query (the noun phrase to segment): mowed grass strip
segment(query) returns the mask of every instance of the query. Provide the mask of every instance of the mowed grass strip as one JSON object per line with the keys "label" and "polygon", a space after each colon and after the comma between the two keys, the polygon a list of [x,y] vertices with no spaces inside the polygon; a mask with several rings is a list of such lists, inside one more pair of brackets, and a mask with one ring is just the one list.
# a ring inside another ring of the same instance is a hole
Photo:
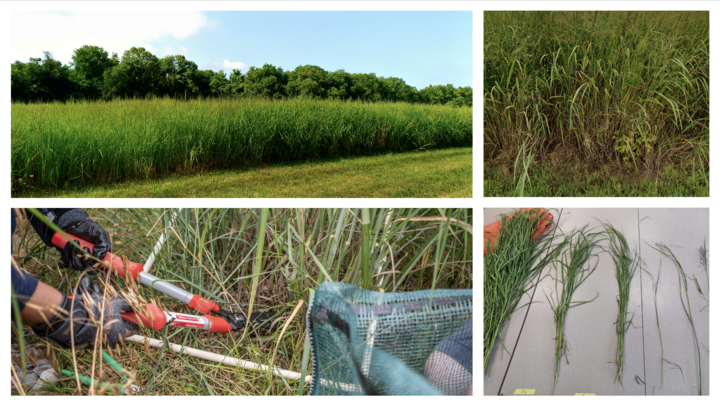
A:
{"label": "mowed grass strip", "polygon": [[277,101],[261,99],[221,99],[192,100],[154,99],[99,102],[32,104],[13,104],[11,125],[12,143],[12,190],[67,188],[71,186],[92,183],[98,184],[139,179],[149,179],[172,173],[192,173],[210,169],[231,168],[267,163],[300,161],[308,159],[437,148],[472,146],[472,108],[400,103],[371,103],[300,99]]}
{"label": "mowed grass strip", "polygon": [[248,169],[218,170],[190,175],[170,175],[156,179],[80,187],[63,190],[52,190],[13,192],[13,197],[22,198],[54,197],[121,198],[125,197],[142,198],[181,198],[185,197],[222,198],[265,197],[380,198],[472,198],[472,148],[452,148],[448,149],[346,158],[339,158],[282,165],[273,165]]}

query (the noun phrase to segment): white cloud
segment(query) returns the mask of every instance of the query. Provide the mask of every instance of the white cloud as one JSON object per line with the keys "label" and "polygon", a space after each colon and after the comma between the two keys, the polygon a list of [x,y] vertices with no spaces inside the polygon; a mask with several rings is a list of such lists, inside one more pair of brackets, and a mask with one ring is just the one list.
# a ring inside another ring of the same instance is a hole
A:
{"label": "white cloud", "polygon": [[[163,12],[126,12],[122,11],[98,12],[72,11],[74,12],[13,12],[11,19],[11,63],[17,60],[27,62],[30,57],[42,57],[42,51],[51,51],[55,58],[65,63],[70,62],[74,50],[84,45],[95,45],[103,47],[109,53],[115,52],[119,55],[134,46],[143,46],[152,52],[158,52],[149,43],[168,35],[177,39],[184,39],[196,33],[204,27],[218,26],[220,22],[209,19],[200,12],[193,11]],[[180,54],[187,52],[187,48],[181,47]]]}
{"label": "white cloud", "polygon": [[208,66],[214,70],[223,70],[227,72],[231,71],[234,69],[245,70],[249,67],[246,63],[240,62],[230,62],[227,58],[221,63],[217,62],[213,62]]}

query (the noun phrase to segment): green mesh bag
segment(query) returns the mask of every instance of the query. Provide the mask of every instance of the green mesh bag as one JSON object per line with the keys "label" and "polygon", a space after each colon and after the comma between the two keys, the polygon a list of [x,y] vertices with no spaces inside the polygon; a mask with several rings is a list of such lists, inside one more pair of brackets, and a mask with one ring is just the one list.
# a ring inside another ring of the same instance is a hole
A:
{"label": "green mesh bag", "polygon": [[377,293],[342,283],[325,282],[317,289],[306,316],[308,334],[311,344],[313,376],[310,395],[463,395],[469,393],[472,385],[472,290],[441,290],[398,293]]}

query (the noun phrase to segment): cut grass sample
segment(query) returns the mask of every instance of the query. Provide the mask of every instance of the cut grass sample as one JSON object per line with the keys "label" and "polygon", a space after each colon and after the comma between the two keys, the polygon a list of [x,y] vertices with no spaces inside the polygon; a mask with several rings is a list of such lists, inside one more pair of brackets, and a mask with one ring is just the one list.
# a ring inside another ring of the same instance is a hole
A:
{"label": "cut grass sample", "polygon": [[700,354],[699,345],[696,331],[692,316],[692,312],[688,294],[687,279],[688,277],[684,271],[681,264],[672,251],[666,244],[660,242],[651,247],[661,253],[665,257],[671,260],[675,265],[678,272],[679,288],[680,299],[685,313],[691,326],[697,351],[698,360],[699,391],[698,395],[702,395],[702,368],[701,364],[702,360]]}
{"label": "cut grass sample", "polygon": [[618,340],[615,358],[617,368],[615,380],[621,380],[623,367],[625,334],[632,320],[627,320],[630,289],[632,280],[639,265],[640,260],[636,250],[632,252],[623,233],[615,228],[609,223],[602,223],[605,229],[610,243],[610,248],[609,252],[613,260],[615,268],[615,272],[618,285],[618,315],[615,323]]}
{"label": "cut grass sample", "polygon": [[484,311],[483,315],[484,369],[486,371],[492,350],[498,337],[503,341],[503,328],[513,313],[528,304],[518,307],[518,303],[523,295],[536,285],[539,275],[546,266],[554,260],[564,247],[566,240],[553,244],[553,238],[548,237],[532,240],[536,230],[544,226],[547,220],[540,216],[540,209],[516,210],[509,219],[507,215],[502,216],[500,229],[496,241],[489,250],[484,259]]}
{"label": "cut grass sample", "polygon": [[220,169],[194,174],[169,174],[153,179],[74,186],[67,189],[50,189],[14,191],[12,197],[29,198],[53,197],[71,198],[79,197],[90,198],[254,198],[413,198],[468,198],[473,196],[473,175],[472,148],[449,148],[426,151],[380,154],[357,157],[314,159],[309,161],[270,165],[243,169]]}
{"label": "cut grass sample", "polygon": [[656,316],[656,322],[658,330],[660,346],[661,350],[660,362],[661,368],[661,389],[664,382],[664,349],[662,339],[659,317],[657,302],[657,294],[660,280],[662,265],[662,260],[661,258],[659,269],[658,268],[657,278],[653,277],[650,271],[644,270],[653,281],[652,285],[654,293],[654,305]]}
{"label": "cut grass sample", "polygon": [[[707,186],[709,172],[709,13],[705,11],[485,11],[484,16],[484,159],[496,165],[500,162],[512,162],[523,144],[534,145],[536,162],[532,162],[530,170],[533,183],[532,166],[538,163],[544,166],[552,153],[561,151],[588,165],[608,166],[635,176],[661,173],[671,162],[681,167],[684,177],[695,177]],[[511,197],[515,182],[501,194]],[[624,193],[632,192],[631,184],[627,184]],[[518,174],[527,172],[523,166]],[[560,164],[571,161],[566,158]]]}
{"label": "cut grass sample", "polygon": [[[564,333],[565,325],[565,318],[569,308],[593,301],[596,297],[588,301],[572,301],[573,295],[577,289],[596,269],[598,262],[593,265],[590,264],[590,259],[598,254],[593,254],[593,250],[598,247],[598,238],[602,233],[593,233],[588,230],[587,225],[582,228],[569,234],[566,238],[567,242],[555,265],[555,293],[556,301],[552,297],[552,292],[547,298],[553,311],[556,328],[556,339],[554,373],[554,377],[552,393],[554,396],[554,390],[557,383],[561,359],[564,355],[568,364],[567,352],[569,351],[567,340]],[[561,284],[561,291],[558,290],[558,284]]]}
{"label": "cut grass sample", "polygon": [[314,158],[461,146],[472,146],[472,108],[398,103],[371,103],[300,99],[273,101],[261,99],[154,100],[121,100],[109,102],[93,102],[37,104],[13,104],[11,114],[11,158],[13,190],[66,188],[73,185],[144,179],[175,172],[195,172],[213,168],[228,168],[271,162],[288,162]]}

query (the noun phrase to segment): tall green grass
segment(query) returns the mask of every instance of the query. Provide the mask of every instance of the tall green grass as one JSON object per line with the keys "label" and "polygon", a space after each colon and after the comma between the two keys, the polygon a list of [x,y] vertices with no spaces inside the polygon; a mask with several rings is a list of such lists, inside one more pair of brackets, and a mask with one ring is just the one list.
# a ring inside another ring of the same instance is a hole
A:
{"label": "tall green grass", "polygon": [[282,162],[319,157],[472,145],[472,109],[399,103],[371,103],[297,99],[278,101],[255,99],[183,101],[168,99],[101,102],[34,104],[13,104],[11,126],[12,148],[12,183],[15,190],[33,188],[60,188],[83,183],[103,183],[149,177],[172,172],[189,172],[211,168],[222,168],[269,162]]}
{"label": "tall green grass", "polygon": [[655,172],[663,162],[674,159],[689,165],[687,170],[707,178],[709,162],[709,12],[601,11],[521,11],[497,12],[491,11],[484,14],[484,142],[486,160],[501,156],[513,156],[523,143],[530,139],[537,143],[538,156],[562,147],[572,150],[584,161],[619,162],[632,169],[643,167]]}

